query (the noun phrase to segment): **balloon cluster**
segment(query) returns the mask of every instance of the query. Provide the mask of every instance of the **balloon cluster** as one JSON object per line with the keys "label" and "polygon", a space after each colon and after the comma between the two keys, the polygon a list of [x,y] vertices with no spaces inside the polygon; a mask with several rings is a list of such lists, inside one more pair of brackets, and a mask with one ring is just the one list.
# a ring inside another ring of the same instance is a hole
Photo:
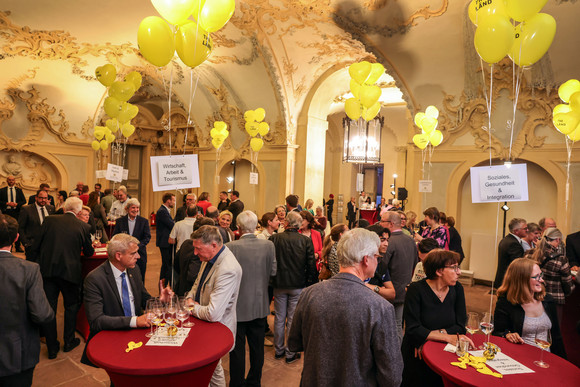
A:
{"label": "balloon cluster", "polygon": [[439,110],[434,106],[428,106],[425,112],[418,112],[415,116],[414,121],[417,126],[422,129],[422,133],[414,136],[412,140],[417,147],[424,150],[430,143],[433,147],[440,145],[443,139],[443,135],[441,131],[437,130]]}
{"label": "balloon cluster", "polygon": [[580,140],[580,81],[574,79],[570,79],[561,85],[558,91],[560,99],[566,103],[557,105],[553,110],[553,123],[557,130],[565,135],[573,142]]}
{"label": "balloon cluster", "polygon": [[381,107],[379,100],[382,92],[380,87],[375,84],[379,79],[385,70],[382,64],[378,63],[370,63],[365,61],[349,65],[349,75],[351,76],[350,85],[350,89],[354,97],[345,101],[345,111],[348,117],[353,120],[357,120],[361,117],[368,122],[374,119],[379,112]]}
{"label": "balloon cluster", "polygon": [[[138,43],[141,54],[154,66],[162,67],[168,64],[176,51],[184,64],[193,68],[204,62],[212,52],[213,44],[209,33],[217,31],[223,27],[230,19],[235,9],[235,0],[151,0],[155,8],[163,18],[155,16],[148,16],[141,21],[138,31]],[[170,26],[163,19],[175,26],[176,30],[175,35]],[[195,20],[188,19],[191,15]]]}
{"label": "balloon cluster", "polygon": [[251,137],[250,144],[251,149],[255,152],[260,151],[264,144],[263,138],[269,131],[269,124],[263,121],[265,117],[265,110],[262,108],[258,108],[254,110],[249,110],[244,113],[245,125],[245,129],[250,136]]}
{"label": "balloon cluster", "polygon": [[219,149],[222,145],[225,140],[229,135],[228,127],[226,123],[222,121],[214,121],[214,127],[210,130],[210,135],[212,139],[212,144],[215,149]]}
{"label": "balloon cluster", "polygon": [[[471,20],[477,27],[474,39],[475,48],[483,60],[488,63],[496,63],[508,55],[514,63],[521,67],[529,66],[541,59],[549,48],[554,38],[556,30],[556,21],[551,15],[539,12],[548,0],[472,0],[468,8],[468,13]],[[520,24],[512,23],[510,19]]]}
{"label": "balloon cluster", "polygon": [[135,127],[129,123],[138,113],[138,107],[127,102],[141,86],[142,82],[142,77],[139,72],[133,71],[126,75],[123,80],[116,81],[117,74],[115,67],[111,64],[107,64],[96,68],[95,73],[97,80],[103,85],[108,88],[108,96],[105,100],[103,105],[105,112],[110,118],[106,122],[106,126],[95,126],[94,131],[95,140],[90,144],[95,151],[100,150],[106,150],[109,144],[116,140],[116,133],[119,131],[126,138],[130,137],[135,131]]}

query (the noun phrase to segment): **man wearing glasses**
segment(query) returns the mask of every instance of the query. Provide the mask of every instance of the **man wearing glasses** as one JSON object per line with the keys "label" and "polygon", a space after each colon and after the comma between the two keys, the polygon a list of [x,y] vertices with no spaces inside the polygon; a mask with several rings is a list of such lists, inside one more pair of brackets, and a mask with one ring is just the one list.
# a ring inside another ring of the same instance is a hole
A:
{"label": "man wearing glasses", "polygon": [[509,229],[510,233],[501,240],[498,246],[498,262],[496,274],[494,282],[494,286],[497,290],[501,285],[506,271],[512,261],[517,258],[523,257],[524,253],[524,249],[522,243],[522,239],[526,237],[528,232],[528,229],[526,220],[521,218],[513,218],[509,223]]}

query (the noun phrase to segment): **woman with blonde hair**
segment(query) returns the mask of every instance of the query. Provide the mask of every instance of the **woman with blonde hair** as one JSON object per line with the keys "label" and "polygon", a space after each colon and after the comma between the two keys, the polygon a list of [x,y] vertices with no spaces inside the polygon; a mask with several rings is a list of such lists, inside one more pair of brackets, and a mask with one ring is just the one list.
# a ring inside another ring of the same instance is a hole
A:
{"label": "woman with blonde hair", "polygon": [[495,309],[494,318],[495,324],[493,334],[497,336],[502,336],[512,343],[527,344],[535,346],[536,331],[541,330],[543,336],[547,337],[547,330],[551,333],[552,341],[551,352],[566,359],[566,354],[559,326],[555,300],[544,291],[543,274],[539,266],[533,260],[525,258],[517,258],[508,266],[502,285],[497,291],[498,297]]}
{"label": "woman with blonde hair", "polygon": [[310,215],[315,215],[313,208],[313,205],[314,203],[312,199],[307,199],[304,206],[304,210],[306,210],[312,214]]}

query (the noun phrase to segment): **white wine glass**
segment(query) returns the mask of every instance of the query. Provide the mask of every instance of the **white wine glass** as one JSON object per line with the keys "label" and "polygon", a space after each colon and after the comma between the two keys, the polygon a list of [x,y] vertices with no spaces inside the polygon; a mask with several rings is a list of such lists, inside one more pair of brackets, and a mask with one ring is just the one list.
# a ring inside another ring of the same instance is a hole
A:
{"label": "white wine glass", "polygon": [[[191,315],[192,312],[194,308],[194,304],[192,299],[188,299],[186,295],[180,299],[182,307],[185,310]],[[192,327],[196,324],[189,320],[182,324],[183,327]]]}
{"label": "white wine glass", "polygon": [[163,306],[161,301],[157,298],[156,298],[153,304],[153,313],[154,315],[153,320],[153,324],[157,326],[155,333],[158,333],[160,324],[163,322]]}
{"label": "white wine glass", "polygon": [[534,361],[534,364],[542,368],[549,368],[549,364],[545,363],[543,360],[543,356],[544,350],[550,347],[552,343],[551,333],[549,329],[540,328],[536,331],[535,336],[535,344],[541,348],[541,359],[538,361]]}
{"label": "white wine glass", "polygon": [[155,299],[153,298],[149,298],[151,299],[147,300],[145,312],[146,316],[151,328],[149,332],[146,335],[147,338],[153,337],[154,333],[153,332],[153,328],[155,317],[154,307]]}
{"label": "white wine glass", "polygon": [[95,232],[95,241],[100,245],[102,237],[102,230],[98,229]]}
{"label": "white wine glass", "polygon": [[486,336],[486,341],[483,345],[478,348],[482,349],[486,349],[485,344],[485,343],[489,342],[489,339],[490,335],[494,328],[493,315],[486,311],[483,317],[480,321],[480,328],[482,331]]}
{"label": "white wine glass", "polygon": [[480,324],[479,314],[475,312],[469,312],[467,317],[466,329],[473,339],[473,334],[477,332],[479,329],[479,322]]}
{"label": "white wine glass", "polygon": [[177,313],[178,307],[177,302],[175,294],[174,296],[170,298],[165,307],[164,314],[165,322],[169,325],[174,325],[176,320],[177,320]]}

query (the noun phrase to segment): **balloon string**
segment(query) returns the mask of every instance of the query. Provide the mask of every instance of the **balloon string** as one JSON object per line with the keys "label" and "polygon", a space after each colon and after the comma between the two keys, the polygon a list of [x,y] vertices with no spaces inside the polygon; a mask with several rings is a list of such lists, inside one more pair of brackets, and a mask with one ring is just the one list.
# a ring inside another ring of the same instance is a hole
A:
{"label": "balloon string", "polygon": [[170,77],[169,87],[168,106],[168,126],[167,131],[168,129],[169,150],[169,156],[173,155],[172,154],[172,143],[171,122],[171,115],[172,115],[171,111],[172,93],[172,88],[174,67],[172,64],[171,68]]}
{"label": "balloon string", "polygon": [[[500,202],[498,200],[497,204],[496,219],[495,242],[494,240],[494,255],[492,256],[496,257],[497,255],[498,239],[499,228],[500,206]],[[492,312],[493,295],[495,277],[492,281],[491,285],[490,298],[490,316]]]}
{"label": "balloon string", "polygon": [[513,141],[513,137],[516,117],[517,106],[521,85],[521,80],[523,73],[523,69],[519,68],[519,71],[516,72],[515,81],[514,97],[512,117],[511,128],[510,142],[509,151],[508,161],[511,161],[511,154]]}
{"label": "balloon string", "polygon": [[[482,77],[483,89],[484,95],[486,102],[486,107],[488,115],[488,124],[487,131],[488,129],[489,149],[489,161],[490,167],[492,164],[492,156],[491,135],[491,109],[492,101],[493,79],[493,64],[491,65],[490,72],[490,92],[488,98],[487,92],[487,88],[485,78],[485,73],[483,63],[483,61],[480,57],[480,62]],[[483,127],[484,131],[487,128]]]}
{"label": "balloon string", "polygon": [[196,79],[195,87],[193,89],[193,69],[190,69],[190,96],[188,114],[186,131],[185,135],[184,148],[184,155],[185,153],[185,147],[187,143],[188,133],[189,126],[192,124],[191,119],[191,112],[193,100],[196,93],[197,88],[199,79],[199,73]]}
{"label": "balloon string", "polygon": [[[567,158],[566,175],[565,198],[565,206],[566,214],[567,214],[569,199],[570,176],[570,170],[572,150],[572,141],[568,139],[568,138],[565,134],[565,140],[567,151]],[[567,228],[568,224],[568,216],[566,216],[565,228]]]}

